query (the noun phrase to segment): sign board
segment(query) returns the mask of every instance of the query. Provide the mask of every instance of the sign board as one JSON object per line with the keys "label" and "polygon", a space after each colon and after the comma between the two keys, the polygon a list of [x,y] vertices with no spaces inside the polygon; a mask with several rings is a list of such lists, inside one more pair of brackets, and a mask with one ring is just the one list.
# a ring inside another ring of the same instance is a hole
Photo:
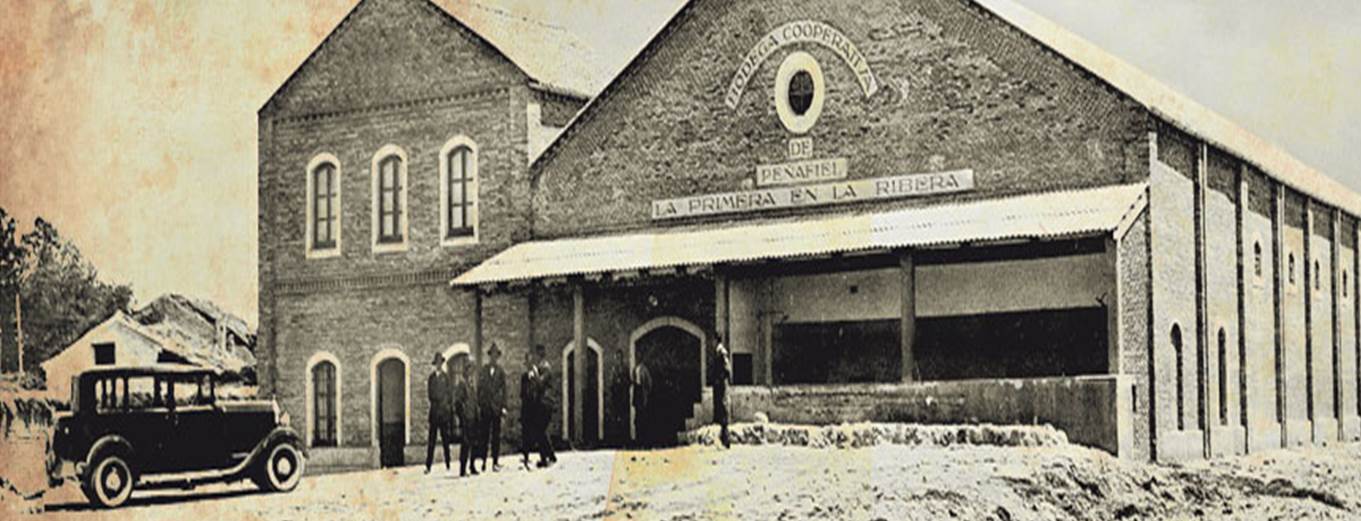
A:
{"label": "sign board", "polygon": [[877,200],[885,200],[970,191],[974,189],[973,170],[955,171],[855,180],[806,185],[773,187],[746,191],[712,194],[653,201],[651,217],[655,220],[663,220],[803,207],[811,207]]}
{"label": "sign board", "polygon": [[831,50],[849,67],[867,98],[877,91],[879,84],[865,56],[855,44],[840,31],[824,22],[809,20],[788,22],[771,31],[759,40],[748,52],[732,78],[725,92],[725,104],[731,109],[736,109],[746,86],[764,61],[774,52],[784,47],[799,44],[816,44]]}
{"label": "sign board", "polygon": [[847,159],[842,158],[799,161],[772,165],[759,165],[756,170],[756,184],[761,187],[787,185],[841,179],[845,179],[848,174]]}

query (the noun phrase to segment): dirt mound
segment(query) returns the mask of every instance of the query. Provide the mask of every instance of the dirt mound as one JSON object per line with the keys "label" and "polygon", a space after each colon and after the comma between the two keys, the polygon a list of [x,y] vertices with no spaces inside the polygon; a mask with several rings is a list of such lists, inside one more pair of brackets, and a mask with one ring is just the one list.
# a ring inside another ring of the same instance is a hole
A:
{"label": "dirt mound", "polygon": [[[1068,441],[1064,433],[1050,426],[946,425],[864,423],[818,426],[763,423],[742,423],[730,425],[730,439],[733,444],[752,445],[786,445],[793,446],[851,448],[881,445],[932,446],[979,445],[1018,447],[1033,447],[1066,445]],[[720,431],[717,426],[712,425],[682,434],[682,443],[713,446],[718,444]]]}

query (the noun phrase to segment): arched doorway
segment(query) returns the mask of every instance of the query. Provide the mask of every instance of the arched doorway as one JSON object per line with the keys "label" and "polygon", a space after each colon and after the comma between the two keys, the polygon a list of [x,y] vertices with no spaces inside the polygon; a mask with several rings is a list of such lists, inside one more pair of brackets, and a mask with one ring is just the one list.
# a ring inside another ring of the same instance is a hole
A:
{"label": "arched doorway", "polygon": [[400,466],[404,464],[403,450],[409,441],[410,430],[409,361],[405,355],[395,350],[385,350],[374,357],[371,369],[373,398],[374,443],[379,449],[379,461],[382,467]]}
{"label": "arched doorway", "polygon": [[[589,442],[602,439],[604,414],[603,409],[603,372],[600,367],[601,347],[592,339],[587,338],[587,386],[584,391],[585,413],[583,439]],[[562,426],[562,435],[564,439],[570,439],[570,425],[575,413],[575,395],[572,391],[575,387],[575,341],[569,343],[564,347],[562,366],[563,370],[562,387],[563,398],[561,402]]]}
{"label": "arched doorway", "polygon": [[634,420],[639,414],[631,405],[630,421],[634,438],[645,443],[670,445],[677,442],[677,434],[684,429],[685,423],[694,413],[694,405],[701,401],[703,384],[705,344],[703,331],[690,322],[675,317],[666,317],[651,321],[636,330],[631,336],[630,357],[630,369],[641,363],[647,367],[652,379],[652,389],[644,432],[639,432]]}

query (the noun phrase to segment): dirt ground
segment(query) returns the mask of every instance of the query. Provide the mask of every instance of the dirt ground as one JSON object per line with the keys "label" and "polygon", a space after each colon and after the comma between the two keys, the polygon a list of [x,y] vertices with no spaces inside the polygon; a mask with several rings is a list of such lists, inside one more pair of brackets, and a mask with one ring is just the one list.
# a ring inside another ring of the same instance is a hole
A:
{"label": "dirt ground", "polygon": [[[196,519],[479,519],[735,519],[766,520],[860,519],[864,520],[1235,519],[1250,520],[1361,519],[1361,446],[1284,451],[1175,467],[1123,462],[1097,451],[1071,446],[1017,448],[980,446],[926,447],[882,445],[848,449],[745,445],[728,450],[697,446],[650,452],[600,451],[562,454],[560,463],[552,469],[525,471],[510,458],[501,472],[466,479],[440,469],[428,476],[419,467],[308,477],[292,494],[260,494],[243,485],[137,495],[128,506],[112,512],[89,510],[73,486],[48,492],[44,518],[189,520]],[[16,517],[0,511],[0,518]]]}

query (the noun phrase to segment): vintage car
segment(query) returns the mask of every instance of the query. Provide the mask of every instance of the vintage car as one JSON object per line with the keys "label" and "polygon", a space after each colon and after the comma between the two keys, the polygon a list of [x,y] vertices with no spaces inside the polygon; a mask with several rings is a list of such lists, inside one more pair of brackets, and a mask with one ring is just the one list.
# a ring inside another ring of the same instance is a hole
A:
{"label": "vintage car", "polygon": [[78,480],[85,495],[96,505],[115,508],[128,500],[134,488],[192,488],[201,484],[250,480],[266,491],[289,491],[297,486],[303,473],[306,455],[303,443],[274,402],[217,400],[218,377],[213,370],[193,366],[161,364],[149,367],[114,367],[89,369],[72,378],[70,411],[57,414],[48,452],[48,473],[53,486],[69,479]]}

